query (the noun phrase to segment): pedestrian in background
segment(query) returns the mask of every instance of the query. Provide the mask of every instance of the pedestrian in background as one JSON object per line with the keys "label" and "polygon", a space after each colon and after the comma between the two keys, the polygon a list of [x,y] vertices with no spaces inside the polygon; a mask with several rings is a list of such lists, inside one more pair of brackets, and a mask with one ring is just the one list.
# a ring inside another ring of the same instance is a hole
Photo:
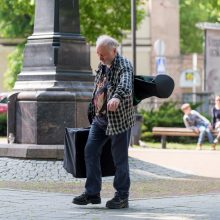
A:
{"label": "pedestrian in background", "polygon": [[116,168],[113,185],[116,191],[114,197],[106,203],[106,207],[114,209],[124,208],[128,208],[128,201],[130,184],[130,180],[128,160],[128,150],[130,138],[131,128],[134,124],[133,95],[133,82],[134,78],[133,73],[133,68],[130,61],[118,54],[117,49],[119,45],[117,41],[111,37],[103,35],[98,38],[96,44],[96,51],[100,61],[95,79],[95,88],[93,94],[91,110],[93,108],[95,113],[92,118],[92,122],[86,146],[85,147],[86,180],[84,193],[74,198],[73,203],[78,205],[97,204],[101,203],[101,199],[100,194],[102,182],[101,177],[100,157],[102,149],[107,140],[111,138],[111,148],[114,164]]}
{"label": "pedestrian in background", "polygon": [[220,97],[218,94],[215,98],[215,105],[212,110],[212,125],[213,129],[217,130],[218,132],[217,136],[214,141],[215,145],[216,144],[220,141]]}
{"label": "pedestrian in background", "polygon": [[197,147],[196,149],[200,150],[202,149],[202,145],[204,141],[206,134],[211,145],[211,149],[214,150],[215,150],[215,145],[213,136],[211,132],[212,128],[212,126],[209,120],[196,111],[191,109],[191,107],[189,103],[186,103],[181,106],[181,110],[182,110],[184,114],[183,119],[184,123],[186,127],[192,129],[197,133],[199,134],[198,140],[197,143]]}

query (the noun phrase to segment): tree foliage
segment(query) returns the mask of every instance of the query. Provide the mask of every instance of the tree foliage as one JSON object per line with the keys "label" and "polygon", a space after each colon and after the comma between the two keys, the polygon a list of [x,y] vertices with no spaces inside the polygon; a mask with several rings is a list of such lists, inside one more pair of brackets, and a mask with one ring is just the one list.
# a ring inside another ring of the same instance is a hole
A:
{"label": "tree foliage", "polygon": [[[94,43],[97,37],[101,34],[106,34],[110,35],[114,37],[120,41],[124,36],[126,31],[131,29],[131,7],[130,0],[111,0],[107,1],[99,0],[80,0],[80,14],[81,30],[82,34],[86,37],[88,41]],[[137,13],[137,23],[139,24],[145,14],[144,10],[138,8]],[[136,0],[137,8],[142,4],[142,1]]]}
{"label": "tree foliage", "polygon": [[[131,12],[130,0],[110,0],[106,1],[98,0],[80,0],[80,21],[81,33],[89,43],[94,43],[97,38],[100,34],[107,34],[112,36],[121,41],[124,36],[125,38],[125,32],[131,29]],[[25,39],[32,33],[34,22],[34,0],[0,0],[0,37],[13,38],[21,37]],[[22,63],[22,59],[24,44],[22,44],[9,56],[9,66],[5,75],[4,86],[9,89],[12,89],[17,75],[21,71]],[[142,3],[142,0],[136,0],[137,8],[137,23],[140,23],[145,14],[144,10],[139,7]]]}
{"label": "tree foliage", "polygon": [[17,76],[20,72],[22,68],[23,58],[23,56],[24,44],[19,44],[15,49],[8,57],[8,66],[11,68],[8,68],[4,75],[4,86],[7,90],[11,90],[14,86],[14,84],[17,78]]}
{"label": "tree foliage", "polygon": [[32,32],[34,20],[34,0],[0,0],[0,6],[1,4],[0,11],[0,36],[3,37],[15,38],[16,37],[27,37]]}
{"label": "tree foliage", "polygon": [[220,22],[220,0],[206,1],[208,0],[180,0],[180,42],[181,52],[185,54],[188,53],[195,53],[193,52],[201,53],[203,50],[203,44],[204,34],[203,30],[198,29],[195,25],[199,22]]}

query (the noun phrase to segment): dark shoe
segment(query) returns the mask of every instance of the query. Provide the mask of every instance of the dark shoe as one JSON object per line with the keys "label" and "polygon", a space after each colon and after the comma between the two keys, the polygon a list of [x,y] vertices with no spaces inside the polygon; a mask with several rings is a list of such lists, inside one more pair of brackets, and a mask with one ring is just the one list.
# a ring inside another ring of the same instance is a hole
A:
{"label": "dark shoe", "polygon": [[81,194],[81,195],[74,198],[72,202],[73,203],[79,205],[86,205],[90,203],[93,204],[100,204],[101,202],[100,194],[93,195],[89,195],[86,193],[85,193]]}
{"label": "dark shoe", "polygon": [[115,194],[114,198],[108,201],[107,200],[106,206],[107,208],[112,209],[116,209],[127,208],[129,207],[128,202],[128,198],[120,198],[120,196],[116,194]]}

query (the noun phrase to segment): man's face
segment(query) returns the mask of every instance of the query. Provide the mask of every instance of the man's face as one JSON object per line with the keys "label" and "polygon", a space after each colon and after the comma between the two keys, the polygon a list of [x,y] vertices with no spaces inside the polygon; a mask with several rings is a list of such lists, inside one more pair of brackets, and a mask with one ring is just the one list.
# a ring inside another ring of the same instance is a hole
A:
{"label": "man's face", "polygon": [[110,48],[107,46],[100,45],[102,46],[98,46],[96,49],[96,51],[100,61],[104,64],[110,66],[116,55],[116,49],[114,48]]}

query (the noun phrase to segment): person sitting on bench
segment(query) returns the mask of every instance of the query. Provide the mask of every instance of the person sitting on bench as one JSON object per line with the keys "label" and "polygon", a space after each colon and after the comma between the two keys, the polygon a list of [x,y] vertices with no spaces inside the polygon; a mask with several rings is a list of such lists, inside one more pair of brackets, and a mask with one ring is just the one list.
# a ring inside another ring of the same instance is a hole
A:
{"label": "person sitting on bench", "polygon": [[195,149],[201,150],[202,148],[202,144],[205,138],[206,134],[207,134],[208,139],[210,144],[211,144],[211,149],[214,150],[215,150],[215,145],[213,136],[211,132],[212,126],[208,119],[203,116],[198,112],[194,110],[192,110],[190,104],[188,103],[186,103],[181,106],[181,110],[182,110],[184,114],[183,119],[185,126],[192,129],[197,133],[199,134],[197,145],[197,148]]}

